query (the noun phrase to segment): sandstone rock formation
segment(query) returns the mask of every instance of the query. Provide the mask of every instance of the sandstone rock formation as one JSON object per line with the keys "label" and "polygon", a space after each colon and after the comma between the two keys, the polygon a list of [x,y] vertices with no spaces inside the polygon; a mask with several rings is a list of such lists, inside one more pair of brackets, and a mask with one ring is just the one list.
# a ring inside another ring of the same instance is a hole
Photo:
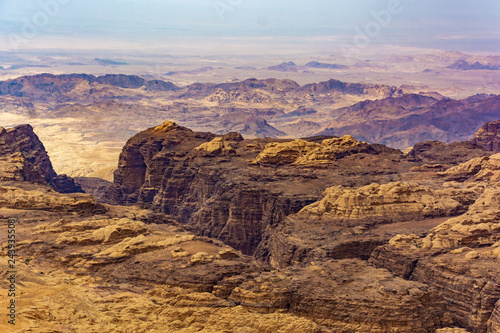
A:
{"label": "sandstone rock formation", "polygon": [[341,186],[334,187],[326,189],[324,199],[303,208],[300,212],[319,216],[324,215],[330,218],[345,219],[381,218],[392,219],[400,219],[406,217],[418,218],[434,216],[448,216],[457,212],[461,206],[458,202],[450,198],[448,194],[432,190],[415,183],[408,183],[399,182],[380,185],[373,184],[357,189],[347,189]]}
{"label": "sandstone rock formation", "polygon": [[81,188],[76,185],[72,179],[64,175],[57,175],[53,168],[47,153],[42,143],[34,132],[30,125],[21,125],[7,130],[0,126],[0,180],[21,180],[40,183],[46,183],[52,186],[60,193],[82,192]]}
{"label": "sandstone rock formation", "polygon": [[[499,325],[500,273],[497,263],[500,257],[500,191],[490,173],[496,165],[496,156],[486,156],[452,168],[456,151],[485,152],[469,143],[437,154],[436,143],[426,149],[416,148],[413,158],[384,146],[360,142],[352,138],[313,137],[299,140],[245,139],[233,132],[222,136],[194,131],[170,121],[133,136],[123,149],[114,182],[102,198],[122,206],[97,203],[89,194],[58,194],[47,186],[18,180],[24,156],[10,156],[8,177],[0,182],[0,218],[18,218],[19,239],[19,320],[24,331],[137,331],[320,332],[496,332]],[[8,286],[2,265],[0,287],[5,292]],[[426,164],[426,160],[440,158],[447,163]],[[4,259],[7,251],[6,237],[1,237]],[[461,174],[460,183],[449,178]]]}
{"label": "sandstone rock formation", "polygon": [[[402,332],[428,332],[441,325],[440,319],[442,310],[425,285],[395,277],[385,270],[376,269],[359,260],[341,260],[315,263],[302,267],[294,267],[278,272],[266,272],[246,281],[232,291],[229,297],[242,305],[264,313],[281,309],[288,309],[292,312],[311,318],[337,332],[386,332],[388,328]],[[394,308],[394,304],[401,305],[398,309]]]}
{"label": "sandstone rock formation", "polygon": [[382,99],[362,101],[356,104],[338,110],[341,114],[317,134],[341,136],[347,134],[353,135],[355,138],[369,142],[378,143],[401,149],[412,146],[419,142],[436,140],[446,142],[452,142],[469,140],[476,130],[486,122],[499,119],[500,99],[499,95],[474,96],[461,100],[455,100],[447,98],[436,99],[425,96],[412,94],[400,95],[395,94]]}
{"label": "sandstone rock formation", "polygon": [[493,155],[476,158],[449,169],[443,172],[439,173],[439,175],[444,177],[448,180],[461,181],[472,178],[479,181],[483,180],[496,181],[500,179],[500,154],[495,154]]}
{"label": "sandstone rock formation", "polygon": [[55,192],[52,188],[25,184],[12,186],[9,182],[7,185],[0,185],[0,203],[4,208],[19,209],[35,209],[51,211],[68,211],[86,213],[97,213],[106,211],[106,208],[89,195],[83,194],[77,194],[65,195]]}
{"label": "sandstone rock formation", "polygon": [[201,144],[199,147],[195,148],[195,151],[204,151],[211,154],[230,154],[235,153],[235,149],[222,137],[216,137],[218,138],[214,138],[212,141],[205,143]]}
{"label": "sandstone rock formation", "polygon": [[280,143],[269,143],[265,148],[252,162],[256,164],[284,164],[313,165],[321,165],[349,155],[360,153],[375,153],[375,151],[368,143],[356,141],[353,137],[347,135],[341,138],[333,138],[324,140],[320,144],[299,139],[290,142]]}
{"label": "sandstone rock formation", "polygon": [[[20,309],[18,319],[21,328],[37,332],[45,330],[130,331],[181,331],[296,332],[327,332],[340,330],[346,332],[387,332],[396,328],[401,332],[424,332],[451,324],[442,318],[443,311],[440,302],[423,284],[394,277],[385,270],[372,267],[362,260],[328,260],[289,267],[280,271],[271,271],[261,264],[216,240],[194,235],[175,224],[146,224],[139,220],[148,214],[133,207],[111,207],[107,212],[102,212],[92,218],[77,218],[69,212],[62,211],[61,219],[54,223],[47,218],[50,211],[32,211],[36,219],[20,221],[18,232],[29,235],[19,243],[18,274],[20,295],[16,301]],[[8,288],[5,276],[7,270],[2,269],[1,290]],[[138,219],[129,218],[133,211]]]}
{"label": "sandstone rock formation", "polygon": [[443,142],[433,141],[426,141],[415,144],[411,151],[407,154],[407,158],[414,161],[419,161],[428,164],[437,164],[435,163],[450,165],[454,165],[468,161],[474,158],[491,155],[491,153],[483,149],[475,143],[466,141],[447,144]]}
{"label": "sandstone rock formation", "polygon": [[485,124],[476,132],[471,140],[474,143],[480,146],[484,149],[489,151],[500,152],[500,120],[495,120],[497,121],[492,121]]}
{"label": "sandstone rock formation", "polygon": [[[374,178],[391,179],[395,169],[405,164],[399,151],[359,142],[350,137],[338,138],[322,137],[320,143],[304,140],[292,141],[265,139],[242,140],[241,136],[229,133],[218,140],[214,134],[194,132],[186,128],[167,122],[162,126],[142,132],[130,139],[123,150],[115,176],[114,185],[109,188],[106,197],[112,202],[120,204],[139,204],[145,207],[157,209],[163,213],[174,216],[180,222],[192,226],[202,235],[218,238],[248,255],[253,253],[261,241],[267,227],[278,224],[286,215],[297,212],[304,206],[317,200],[328,184],[338,184],[344,181],[343,175],[360,175],[346,180],[365,181],[362,175],[373,174]],[[311,174],[310,168],[322,167],[326,162],[336,167],[334,171],[325,167]],[[355,159],[364,159],[371,170],[362,167]],[[276,156],[272,157],[267,151],[277,148]],[[283,165],[278,172],[275,165]],[[223,145],[230,154],[224,153]]]}
{"label": "sandstone rock formation", "polygon": [[434,228],[424,237],[413,235],[399,235],[393,238],[388,245],[381,246],[374,251],[370,262],[379,267],[387,268],[399,276],[424,283],[434,289],[445,302],[445,308],[455,323],[473,332],[495,332],[496,318],[496,304],[500,296],[500,271],[498,265],[498,243],[500,239],[500,231],[498,203],[498,189],[487,187],[483,194],[469,208],[465,214],[450,219]]}
{"label": "sandstone rock formation", "polygon": [[[209,291],[219,282],[239,274],[247,274],[258,269],[252,260],[210,239],[197,237],[172,225],[146,225],[142,222],[120,216],[140,213],[134,208],[114,207],[103,215],[81,221],[73,214],[62,211],[61,221],[44,223],[39,221],[52,219],[50,210],[31,210],[28,206],[22,210],[11,209],[8,214],[18,218],[17,232],[26,236],[18,242],[16,301],[17,311],[16,330],[37,332],[48,331],[76,331],[129,332],[150,331],[184,332],[201,331],[282,332],[326,332],[326,328],[310,319],[297,316],[284,311],[278,313],[258,314],[223,297],[219,297]],[[6,292],[9,288],[7,270],[6,243],[2,243],[0,291]],[[180,246],[186,251],[206,254],[201,257],[211,257],[210,261],[192,262],[191,257],[176,257],[169,253]],[[88,237],[92,242],[72,242],[61,241],[77,235]],[[0,321],[0,331],[11,332],[9,324],[5,321]],[[5,214],[5,208],[1,208],[0,215]],[[11,185],[22,186],[27,184],[16,183]]]}

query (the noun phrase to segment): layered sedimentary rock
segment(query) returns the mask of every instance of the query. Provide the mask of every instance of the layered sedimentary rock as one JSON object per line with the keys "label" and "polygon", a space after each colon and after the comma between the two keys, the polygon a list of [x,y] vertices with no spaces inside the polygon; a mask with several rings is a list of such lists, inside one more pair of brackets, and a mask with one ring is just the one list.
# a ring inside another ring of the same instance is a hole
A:
{"label": "layered sedimentary rock", "polygon": [[468,200],[463,199],[471,196],[474,200],[478,195],[467,190],[434,190],[416,183],[396,182],[385,184],[373,184],[359,188],[348,188],[341,186],[327,188],[322,199],[303,208],[299,213],[289,216],[278,226],[272,229],[257,253],[259,257],[266,258],[273,267],[282,268],[295,263],[333,259],[358,258],[366,260],[377,246],[384,244],[403,230],[421,235],[425,234],[445,216],[456,215],[467,209]]}
{"label": "layered sedimentary rock", "polygon": [[289,164],[316,165],[330,162],[349,155],[360,153],[376,153],[375,149],[365,142],[356,141],[353,137],[347,135],[340,138],[334,138],[323,140],[320,144],[299,139],[290,142],[280,143],[269,143],[265,148],[252,162],[256,164]]}
{"label": "layered sedimentary rock", "polygon": [[446,310],[456,324],[473,332],[496,332],[496,304],[500,297],[500,269],[498,265],[498,246],[500,238],[500,231],[498,203],[498,188],[487,188],[484,192],[468,210],[465,214],[450,219],[434,228],[424,237],[413,235],[397,235],[388,244],[378,248],[373,252],[370,262],[379,267],[387,268],[401,277],[425,283],[435,290],[445,302]]}
{"label": "layered sedimentary rock", "polygon": [[444,177],[449,180],[462,181],[472,178],[479,181],[484,180],[496,181],[500,179],[500,154],[495,154],[493,155],[476,158],[449,169],[443,172],[439,173],[439,175]]}
{"label": "layered sedimentary rock", "polygon": [[[19,234],[24,235],[18,246],[19,254],[21,329],[36,331],[153,331],[308,332],[474,332],[495,332],[498,328],[500,288],[498,261],[500,257],[499,191],[491,177],[476,176],[493,167],[495,156],[485,157],[455,168],[464,175],[459,183],[436,174],[448,166],[427,164],[384,146],[363,143],[350,138],[315,137],[296,141],[267,139],[244,140],[236,133],[221,135],[194,132],[170,121],[134,136],[124,148],[113,184],[104,196],[115,203],[138,204],[134,206],[99,205],[91,196],[80,194],[62,195],[45,186],[11,179],[0,184],[0,217],[19,219]],[[8,288],[4,269],[1,288]],[[18,155],[11,157],[11,164],[21,163]],[[16,176],[14,167],[9,174]]]}
{"label": "layered sedimentary rock", "polygon": [[405,217],[417,218],[452,215],[460,209],[460,204],[449,197],[447,193],[439,192],[415,183],[398,182],[380,185],[375,183],[358,189],[351,189],[338,186],[326,189],[324,199],[303,208],[300,212],[319,216],[323,215],[335,219],[357,219],[370,218],[401,219]]}
{"label": "layered sedimentary rock", "polygon": [[57,175],[53,168],[47,153],[42,143],[34,132],[30,125],[21,125],[7,130],[0,126],[0,180],[9,180],[26,181],[49,184],[60,193],[82,192],[81,188],[74,183],[73,179],[64,175]]}
{"label": "layered sedimentary rock", "polygon": [[291,267],[279,272],[266,272],[244,282],[232,291],[229,298],[244,306],[264,313],[281,309],[287,309],[293,313],[311,318],[336,332],[384,332],[397,330],[399,332],[428,332],[446,323],[442,321],[442,311],[439,301],[429,291],[425,285],[395,277],[385,270],[372,267],[360,260],[333,260],[318,263],[312,262],[304,267]]}
{"label": "layered sedimentary rock", "polygon": [[[345,181],[364,182],[363,175],[371,174],[380,179],[392,179],[395,170],[405,164],[399,151],[359,142],[349,137],[339,138],[323,137],[320,142],[301,140],[282,140],[264,139],[243,140],[240,135],[233,133],[218,137],[213,134],[195,132],[171,122],[164,124],[140,133],[129,140],[122,152],[114,184],[108,191],[107,197],[120,204],[138,204],[160,210],[164,214],[172,215],[182,223],[191,225],[202,235],[218,238],[248,254],[253,253],[260,243],[267,228],[276,225],[288,215],[319,199],[327,184],[339,184]],[[362,157],[370,167],[368,171],[355,161]],[[272,157],[267,156],[272,147],[278,147],[279,152]],[[342,175],[357,175],[351,179],[343,178]],[[283,166],[277,171],[277,165]]]}
{"label": "layered sedimentary rock", "polygon": [[[169,331],[294,332],[389,332],[396,329],[400,332],[426,332],[450,324],[442,315],[443,311],[439,301],[423,284],[396,278],[385,270],[372,267],[362,260],[328,260],[289,267],[280,271],[269,271],[257,261],[216,240],[195,235],[173,221],[167,224],[145,223],[150,212],[132,207],[110,207],[109,211],[90,217],[80,218],[63,209],[58,222],[41,222],[49,211],[33,211],[39,220],[22,220],[17,231],[28,236],[18,243],[19,257],[18,279],[24,283],[18,286],[19,296],[15,301],[22,310],[18,313],[19,324],[22,329],[72,331]],[[9,287],[5,278],[0,283],[2,289]]]}
{"label": "layered sedimentary rock", "polygon": [[426,141],[415,144],[411,150],[407,155],[408,160],[423,162],[427,164],[435,164],[437,163],[449,165],[455,165],[466,162],[474,158],[491,155],[491,153],[473,142],[466,141],[447,144],[443,142],[435,141]]}
{"label": "layered sedimentary rock", "polygon": [[106,208],[95,200],[92,196],[85,194],[72,194],[64,195],[56,192],[49,187],[33,185],[28,183],[20,184],[7,183],[0,184],[0,203],[2,207],[14,209],[28,209],[54,211],[69,211],[85,213],[97,213],[106,211]]}
{"label": "layered sedimentary rock", "polygon": [[495,121],[489,122],[483,125],[475,134],[470,141],[480,146],[484,149],[489,151],[500,152],[500,119]]}

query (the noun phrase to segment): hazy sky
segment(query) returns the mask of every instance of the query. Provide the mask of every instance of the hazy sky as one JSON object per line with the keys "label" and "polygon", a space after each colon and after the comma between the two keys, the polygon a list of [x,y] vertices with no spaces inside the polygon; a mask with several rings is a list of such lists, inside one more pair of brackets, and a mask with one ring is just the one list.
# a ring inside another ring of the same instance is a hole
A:
{"label": "hazy sky", "polygon": [[297,38],[304,40],[315,38],[328,40],[331,49],[361,47],[366,44],[373,45],[389,44],[407,47],[439,48],[453,50],[487,52],[500,52],[500,0],[494,0],[285,0],[0,0],[0,50],[65,47],[70,48],[125,48],[133,46],[137,48],[166,47],[174,40],[188,41],[225,39],[236,48],[239,44],[251,40],[256,43],[261,37],[283,39]]}

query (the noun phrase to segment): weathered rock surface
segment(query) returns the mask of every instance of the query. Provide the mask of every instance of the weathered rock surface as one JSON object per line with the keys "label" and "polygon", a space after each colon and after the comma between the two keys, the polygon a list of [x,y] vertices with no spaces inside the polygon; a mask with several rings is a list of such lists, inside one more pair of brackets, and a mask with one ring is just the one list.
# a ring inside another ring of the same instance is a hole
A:
{"label": "weathered rock surface", "polygon": [[[90,196],[81,194],[62,195],[42,185],[15,181],[16,169],[10,169],[14,179],[0,183],[0,218],[17,217],[22,240],[18,242],[21,287],[19,318],[25,331],[136,331],[321,332],[455,332],[492,333],[498,328],[500,234],[499,191],[492,176],[478,177],[496,157],[490,156],[456,167],[457,173],[467,174],[459,183],[436,174],[455,162],[427,164],[421,159],[404,158],[402,153],[380,145],[369,145],[349,138],[318,137],[294,141],[266,139],[245,140],[235,132],[220,137],[210,133],[197,133],[170,121],[134,136],[123,150],[114,183],[105,196],[115,202],[138,205],[125,207],[99,204]],[[0,270],[2,288],[6,289],[5,270]],[[0,235],[5,257],[7,235]],[[255,162],[261,156],[273,162]]]}
{"label": "weathered rock surface", "polygon": [[224,137],[216,137],[218,138],[214,138],[212,141],[205,143],[201,144],[199,147],[195,148],[195,151],[203,151],[212,154],[235,154],[236,152],[233,146],[224,139]]}
{"label": "weathered rock surface", "polygon": [[90,194],[100,202],[105,202],[107,198],[106,197],[106,191],[112,184],[112,182],[96,177],[75,177],[74,180],[77,185],[81,187],[84,192]]}
{"label": "weathered rock surface", "polygon": [[62,211],[81,212],[87,214],[92,214],[106,211],[106,208],[95,200],[92,196],[84,194],[76,194],[64,195],[56,192],[52,189],[48,187],[32,185],[27,183],[15,183],[5,182],[0,184],[0,203],[1,207],[16,209],[34,209],[50,211]]}
{"label": "weathered rock surface", "polygon": [[432,229],[426,237],[420,237],[413,235],[400,235],[392,239],[389,244],[377,248],[372,254],[371,263],[379,267],[387,268],[399,276],[427,284],[445,300],[446,308],[454,323],[473,332],[495,332],[496,318],[495,305],[500,298],[500,267],[498,263],[500,232],[498,201],[498,188],[487,188],[465,214],[452,218]]}
{"label": "weathered rock surface", "polygon": [[[19,243],[19,291],[23,293],[16,301],[21,310],[18,315],[21,327],[36,332],[47,330],[91,330],[126,332],[132,330],[186,332],[197,331],[264,332],[389,332],[397,328],[401,332],[426,332],[450,323],[442,319],[442,306],[425,285],[395,277],[385,270],[371,267],[364,261],[356,260],[324,261],[289,267],[281,271],[269,271],[254,260],[215,240],[194,235],[174,225],[162,224],[145,224],[140,221],[112,215],[130,214],[125,207],[115,207],[104,215],[89,219],[80,220],[64,213],[60,221],[47,223],[20,221],[18,232],[28,235],[26,229],[35,229],[33,234]],[[1,290],[8,286],[4,278],[0,281]],[[5,276],[7,270],[0,270],[0,275]]]}
{"label": "weathered rock surface", "polygon": [[498,181],[500,178],[500,154],[495,154],[493,155],[476,158],[449,169],[443,172],[439,173],[439,175],[444,177],[448,180],[463,181],[471,178],[478,181],[482,181],[486,180],[493,181]]}
{"label": "weathered rock surface", "polygon": [[484,149],[488,151],[500,152],[500,120],[495,120],[497,121],[492,121],[485,124],[478,130],[471,140],[471,142],[480,146]]}
{"label": "weathered rock surface", "polygon": [[438,164],[455,165],[466,162],[474,158],[491,155],[491,152],[487,151],[475,143],[466,141],[447,144],[443,142],[435,141],[426,141],[415,144],[411,151],[406,155],[409,160],[422,162],[428,164]]}
{"label": "weathered rock surface", "polygon": [[[327,185],[352,183],[365,185],[367,174],[384,181],[393,180],[394,170],[408,167],[401,159],[402,153],[396,150],[358,142],[350,137],[338,138],[321,137],[320,143],[304,140],[282,140],[264,139],[242,140],[241,136],[229,133],[221,138],[209,133],[197,133],[169,121],[161,126],[142,132],[130,139],[122,152],[114,184],[109,189],[106,195],[112,202],[122,204],[137,204],[158,210],[174,217],[181,223],[190,225],[201,235],[217,238],[247,254],[254,253],[268,227],[278,224],[287,215],[297,212],[306,205],[318,200]],[[264,158],[266,147],[276,146],[285,148],[274,157]],[[360,166],[359,159],[363,159],[370,169]],[[301,161],[300,150],[309,151]],[[276,165],[283,165],[280,169],[276,170]],[[262,163],[271,159],[273,163]],[[329,167],[324,167],[327,160]],[[293,157],[288,156],[288,150]]]}
{"label": "weathered rock surface", "polygon": [[491,332],[496,332],[500,331],[500,300],[496,302],[495,308],[488,322],[488,331]]}
{"label": "weathered rock surface", "polygon": [[441,323],[442,310],[439,303],[423,284],[407,281],[393,276],[385,270],[376,269],[359,260],[341,260],[315,263],[302,267],[292,267],[280,272],[266,272],[246,281],[234,289],[228,298],[244,306],[265,313],[279,309],[288,309],[292,312],[311,318],[337,332],[384,332],[395,329],[399,332],[428,332],[446,323]]}
{"label": "weathered rock surface", "polygon": [[460,204],[449,197],[447,193],[439,192],[415,183],[408,183],[399,182],[386,184],[373,184],[357,189],[351,189],[338,186],[326,189],[324,199],[303,208],[300,212],[318,216],[325,216],[335,219],[346,219],[381,218],[390,219],[417,218],[455,215],[460,210]]}
{"label": "weathered rock surface", "polygon": [[290,142],[280,143],[269,143],[265,148],[252,162],[256,164],[282,164],[315,165],[327,163],[346,156],[359,153],[377,153],[370,145],[365,142],[360,142],[347,135],[340,138],[334,138],[323,140],[320,144],[299,139]]}
{"label": "weathered rock surface", "polygon": [[42,143],[34,132],[30,125],[21,125],[7,130],[0,126],[0,180],[7,181],[7,180],[26,181],[49,184],[59,192],[63,193],[82,192],[81,188],[77,186],[71,178],[64,175],[57,175],[53,168],[48,155]]}

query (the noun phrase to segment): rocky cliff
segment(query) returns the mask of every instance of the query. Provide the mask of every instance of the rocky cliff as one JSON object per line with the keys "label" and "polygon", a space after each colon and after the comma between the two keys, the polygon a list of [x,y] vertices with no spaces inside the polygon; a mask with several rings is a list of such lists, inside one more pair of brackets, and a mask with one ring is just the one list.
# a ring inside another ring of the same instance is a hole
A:
{"label": "rocky cliff", "polygon": [[474,143],[480,146],[484,149],[489,151],[500,152],[500,120],[495,120],[497,121],[492,121],[485,124],[478,130],[471,140]]}
{"label": "rocky cliff", "polygon": [[[218,238],[248,254],[253,253],[261,241],[266,229],[277,224],[290,214],[317,200],[327,185],[341,184],[346,181],[364,185],[364,177],[344,179],[338,176],[344,174],[363,175],[370,174],[385,181],[393,178],[394,168],[402,167],[406,162],[401,160],[402,153],[396,150],[386,149],[359,142],[350,137],[338,138],[324,137],[319,143],[303,140],[282,140],[262,139],[244,140],[240,135],[233,133],[218,137],[212,134],[195,132],[171,122],[140,133],[128,141],[120,157],[119,167],[115,174],[115,181],[107,196],[117,203],[143,205],[173,216],[181,222],[190,225],[204,235]],[[359,165],[353,167],[356,158],[366,158],[366,162],[374,167],[368,172]]]}
{"label": "rocky cliff", "polygon": [[472,332],[496,332],[497,322],[497,303],[500,296],[500,286],[498,261],[500,233],[498,202],[498,188],[493,185],[476,185],[475,191],[482,193],[469,208],[465,214],[452,218],[430,230],[423,238],[414,234],[398,235],[391,239],[388,245],[381,246],[372,253],[371,263],[378,267],[386,268],[401,277],[426,284],[445,301],[445,309],[455,324],[468,329]]}
{"label": "rocky cliff", "polygon": [[34,132],[30,125],[21,125],[7,130],[0,126],[0,180],[16,180],[50,184],[53,188],[62,193],[82,192],[81,188],[74,183],[73,179],[64,175],[57,175],[53,168],[48,155],[42,143]]}

